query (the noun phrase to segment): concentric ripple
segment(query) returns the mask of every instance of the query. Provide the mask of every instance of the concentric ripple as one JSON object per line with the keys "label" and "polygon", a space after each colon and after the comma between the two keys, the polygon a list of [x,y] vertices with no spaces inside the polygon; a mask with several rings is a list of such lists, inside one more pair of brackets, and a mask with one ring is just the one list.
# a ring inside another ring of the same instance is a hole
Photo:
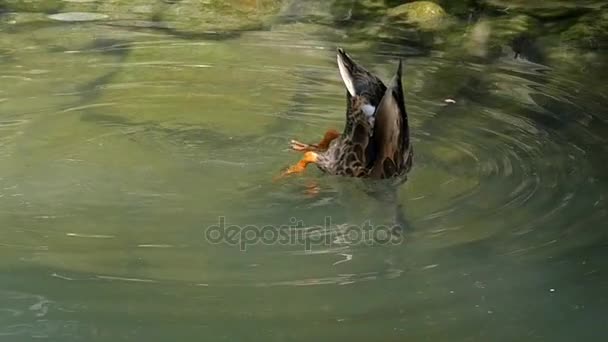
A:
{"label": "concentric ripple", "polygon": [[[530,74],[524,64],[519,71],[516,64],[510,73],[519,75],[506,77],[502,74],[480,75],[469,69],[471,77],[484,78],[473,83],[479,84],[475,96],[455,98],[456,103],[439,111],[434,118],[413,129],[417,142],[417,163],[407,191],[402,192],[409,198],[410,206],[424,209],[419,219],[431,225],[461,226],[461,232],[446,236],[452,243],[462,237],[466,241],[495,235],[504,236],[519,236],[541,230],[545,231],[543,239],[558,238],[564,231],[563,219],[572,219],[572,211],[579,211],[581,202],[591,204],[601,199],[601,193],[595,186],[591,174],[587,142],[585,137],[594,135],[582,121],[570,121],[559,112],[559,102],[537,102],[539,98],[563,98],[565,90],[538,83],[540,75]],[[499,87],[489,90],[486,85],[499,83]],[[417,182],[427,182],[423,190]],[[445,230],[432,229],[431,232],[438,231],[445,235]],[[569,106],[580,112],[584,109]],[[502,248],[510,249],[506,243]],[[562,100],[571,103],[567,97]]]}
{"label": "concentric ripple", "polygon": [[[447,54],[397,42],[357,41],[342,29],[323,24],[279,22],[267,30],[229,34],[175,35],[176,31],[102,25],[96,21],[68,24],[58,21],[5,35],[11,48],[2,50],[0,94],[0,261],[0,338],[171,340],[184,336],[217,336],[225,340],[247,340],[253,324],[271,340],[310,335],[309,340],[377,340],[376,331],[394,333],[393,339],[434,340],[498,340],[493,336],[469,335],[481,326],[495,334],[526,336],[556,322],[593,322],[607,306],[593,295],[606,292],[591,281],[603,276],[606,220],[606,140],[605,93],[581,92],[586,75],[560,73],[557,69],[503,57],[483,64],[451,59]],[[296,162],[301,155],[287,149],[289,139],[316,142],[328,128],[340,129],[344,122],[345,90],[335,65],[335,46],[341,45],[372,71],[387,81],[401,58],[405,61],[404,84],[415,154],[414,168],[396,195],[362,181],[324,176],[313,165],[301,176],[274,180],[284,167]],[[330,13],[328,1],[309,1],[301,3]],[[397,218],[405,220],[406,228],[396,234],[391,228]],[[244,339],[227,335],[242,326]],[[399,239],[387,241],[381,233],[393,233]],[[548,319],[531,324],[530,317]]]}

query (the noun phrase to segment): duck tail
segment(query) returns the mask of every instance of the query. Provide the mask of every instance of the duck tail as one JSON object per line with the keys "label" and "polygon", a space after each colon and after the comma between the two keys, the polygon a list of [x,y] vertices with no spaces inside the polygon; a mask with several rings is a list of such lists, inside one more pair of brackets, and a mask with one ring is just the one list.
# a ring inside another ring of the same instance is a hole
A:
{"label": "duck tail", "polygon": [[389,86],[392,91],[397,103],[401,117],[401,138],[400,142],[401,144],[400,148],[407,171],[410,169],[413,161],[413,149],[411,145],[410,134],[409,118],[406,107],[404,91],[402,81],[403,64],[401,59],[399,59],[397,70]]}
{"label": "duck tail", "polygon": [[337,48],[337,61],[340,73],[341,76],[350,96],[357,96],[365,93],[369,93],[371,89],[377,89],[378,94],[378,101],[385,89],[385,87],[379,79],[362,66],[360,65],[347,54],[342,48]]}
{"label": "duck tail", "polygon": [[358,66],[342,48],[338,48],[337,53],[337,61],[341,77],[345,85],[350,96],[355,96],[357,93],[355,86],[355,77],[357,70]]}
{"label": "duck tail", "polygon": [[410,149],[410,138],[409,119],[408,114],[406,109],[404,92],[402,82],[402,74],[403,66],[402,59],[399,59],[397,70],[389,88],[392,88],[394,96],[397,100],[397,104],[400,110],[399,111],[401,115],[401,131],[403,134],[402,144],[403,142],[402,150],[405,151]]}

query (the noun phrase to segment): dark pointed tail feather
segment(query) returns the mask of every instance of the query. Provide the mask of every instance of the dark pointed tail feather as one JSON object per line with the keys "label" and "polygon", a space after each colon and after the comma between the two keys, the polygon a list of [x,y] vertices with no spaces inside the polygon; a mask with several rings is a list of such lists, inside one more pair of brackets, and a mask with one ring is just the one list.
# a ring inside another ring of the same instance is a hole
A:
{"label": "dark pointed tail feather", "polygon": [[399,79],[402,77],[402,60],[401,58],[399,59],[398,68],[396,74]]}
{"label": "dark pointed tail feather", "polygon": [[396,99],[401,113],[403,117],[403,121],[406,125],[408,117],[405,106],[405,102],[404,91],[402,83],[402,61],[400,58],[397,70],[389,86],[392,89],[393,95]]}
{"label": "dark pointed tail feather", "polygon": [[346,68],[350,73],[353,76],[359,73],[368,73],[368,71],[360,65],[347,53],[341,48],[337,48],[338,57],[343,63]]}
{"label": "dark pointed tail feather", "polygon": [[341,76],[349,92],[349,94],[353,96],[362,94],[369,98],[370,103],[375,106],[380,100],[386,88],[380,79],[371,73],[348,55],[342,48],[337,48],[337,60]]}
{"label": "dark pointed tail feather", "polygon": [[362,80],[360,79],[372,76],[362,67],[357,64],[342,48],[338,48],[337,53],[337,61],[341,77],[347,90],[347,98],[350,103],[350,97],[360,95],[363,90],[361,86]]}
{"label": "dark pointed tail feather", "polygon": [[399,59],[398,67],[394,77],[389,87],[391,88],[399,106],[399,110],[402,116],[401,125],[401,131],[403,135],[401,140],[403,144],[401,148],[404,153],[404,158],[408,158],[411,152],[410,139],[409,119],[408,114],[406,109],[404,91],[401,78],[402,78],[403,63],[401,59]]}
{"label": "dark pointed tail feather", "polygon": [[338,48],[337,51],[338,54],[341,59],[342,60],[349,71],[353,71],[354,67],[355,69],[357,65],[352,59],[342,48]]}

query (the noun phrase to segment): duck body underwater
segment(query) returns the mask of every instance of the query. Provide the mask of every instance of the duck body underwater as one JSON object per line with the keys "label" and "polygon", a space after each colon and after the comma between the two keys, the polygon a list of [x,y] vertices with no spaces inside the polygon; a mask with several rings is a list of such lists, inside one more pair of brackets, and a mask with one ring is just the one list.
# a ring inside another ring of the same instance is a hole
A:
{"label": "duck body underwater", "polygon": [[354,61],[343,49],[339,48],[337,52],[337,60],[340,73],[346,87],[347,106],[345,127],[341,134],[335,130],[329,130],[318,144],[308,144],[293,140],[291,142],[291,149],[304,153],[303,158],[296,164],[286,169],[281,176],[302,173],[309,164],[313,163],[326,174],[372,179],[388,179],[404,182],[412,166],[413,156],[413,149],[411,145],[409,127],[401,80],[402,65],[400,60],[396,73],[387,87],[381,80]]}

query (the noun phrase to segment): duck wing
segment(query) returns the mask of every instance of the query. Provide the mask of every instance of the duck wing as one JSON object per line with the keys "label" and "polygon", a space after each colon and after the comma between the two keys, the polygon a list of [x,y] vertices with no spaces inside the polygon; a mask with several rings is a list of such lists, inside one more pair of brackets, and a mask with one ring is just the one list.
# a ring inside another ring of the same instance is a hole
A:
{"label": "duck wing", "polygon": [[345,134],[350,131],[354,122],[357,108],[353,108],[353,97],[360,97],[365,104],[361,107],[373,126],[373,116],[380,101],[386,91],[386,87],[381,80],[356,62],[342,49],[338,47],[337,56],[337,60],[340,74],[347,90],[346,94],[347,102]]}
{"label": "duck wing", "polygon": [[375,149],[373,165],[371,169],[370,176],[374,178],[389,178],[401,175],[408,171],[411,165],[413,153],[410,142],[408,118],[405,106],[403,91],[401,80],[402,66],[401,60],[399,64],[397,71],[390,84],[383,95],[374,115],[375,119],[370,145]]}

